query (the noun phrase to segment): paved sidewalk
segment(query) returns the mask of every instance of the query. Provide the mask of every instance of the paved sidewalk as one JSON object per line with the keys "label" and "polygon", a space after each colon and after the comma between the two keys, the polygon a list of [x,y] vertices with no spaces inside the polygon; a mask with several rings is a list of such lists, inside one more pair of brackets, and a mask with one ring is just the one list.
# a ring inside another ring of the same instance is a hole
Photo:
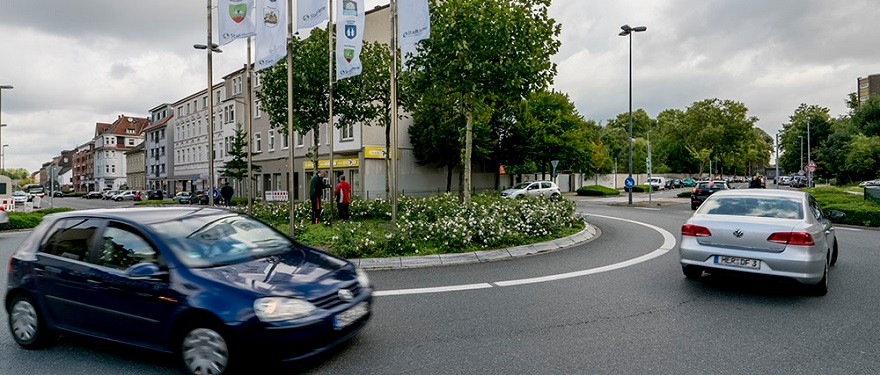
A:
{"label": "paved sidewalk", "polygon": [[550,241],[502,249],[450,254],[440,254],[421,256],[414,256],[374,258],[350,259],[355,265],[368,270],[416,268],[496,261],[516,258],[554,251],[572,246],[589,242],[600,236],[602,232],[597,228],[585,222],[586,226],[584,230],[570,236]]}

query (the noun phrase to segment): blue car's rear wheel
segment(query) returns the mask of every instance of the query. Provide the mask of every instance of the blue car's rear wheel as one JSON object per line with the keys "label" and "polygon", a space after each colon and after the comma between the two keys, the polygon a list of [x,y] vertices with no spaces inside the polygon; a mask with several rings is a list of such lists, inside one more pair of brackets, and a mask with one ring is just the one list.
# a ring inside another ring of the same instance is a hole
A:
{"label": "blue car's rear wheel", "polygon": [[10,306],[8,319],[10,332],[17,344],[26,349],[38,349],[47,346],[55,336],[46,325],[41,313],[35,303],[30,298],[20,295],[14,298]]}

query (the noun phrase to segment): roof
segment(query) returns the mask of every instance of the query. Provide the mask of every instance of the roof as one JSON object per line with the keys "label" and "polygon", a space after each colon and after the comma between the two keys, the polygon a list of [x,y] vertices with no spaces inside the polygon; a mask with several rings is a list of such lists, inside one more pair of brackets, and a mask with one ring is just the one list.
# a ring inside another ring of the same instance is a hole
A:
{"label": "roof", "polygon": [[144,127],[148,124],[147,118],[127,116],[123,114],[119,114],[118,119],[111,124],[99,123],[96,124],[96,137],[106,134],[117,135],[126,135],[130,136],[134,135],[138,135],[142,133]]}
{"label": "roof", "polygon": [[173,114],[157,122],[153,123],[147,124],[143,129],[144,132],[160,127],[167,124],[174,116]]}

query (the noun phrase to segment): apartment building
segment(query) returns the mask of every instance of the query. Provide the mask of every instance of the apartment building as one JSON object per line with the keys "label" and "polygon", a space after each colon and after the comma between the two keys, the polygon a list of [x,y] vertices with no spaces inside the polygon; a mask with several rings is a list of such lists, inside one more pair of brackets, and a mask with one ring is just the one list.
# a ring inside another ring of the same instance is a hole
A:
{"label": "apartment building", "polygon": [[870,95],[880,95],[880,74],[874,74],[867,77],[859,77],[857,80],[857,95],[859,103],[866,101]]}
{"label": "apartment building", "polygon": [[144,144],[142,141],[141,143],[129,151],[124,152],[126,163],[126,184],[128,189],[139,190],[146,190],[145,165],[145,159]]}
{"label": "apartment building", "polygon": [[168,124],[174,116],[174,109],[171,104],[166,103],[150,109],[149,125],[144,129],[145,175],[147,188],[151,190],[161,190],[167,193],[174,191],[173,184],[172,165],[169,156],[173,154],[172,150],[173,142],[173,132],[168,131]]}
{"label": "apartment building", "polygon": [[112,124],[102,123],[96,124],[94,143],[94,172],[95,186],[96,190],[107,189],[117,190],[127,186],[127,166],[125,158],[125,152],[130,151],[143,142],[142,130],[147,124],[147,119],[143,118],[120,115]]}
{"label": "apartment building", "polygon": [[94,139],[79,146],[74,150],[73,159],[73,187],[76,192],[86,192],[95,190],[94,179]]}

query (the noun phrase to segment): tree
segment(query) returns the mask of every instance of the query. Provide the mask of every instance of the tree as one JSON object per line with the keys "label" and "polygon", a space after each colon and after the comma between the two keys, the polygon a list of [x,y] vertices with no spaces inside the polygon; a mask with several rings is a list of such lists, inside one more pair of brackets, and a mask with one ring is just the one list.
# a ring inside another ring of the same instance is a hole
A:
{"label": "tree", "polygon": [[[311,131],[313,138],[312,146],[309,155],[317,170],[318,148],[320,144],[320,125],[327,122],[329,118],[329,100],[330,84],[328,75],[329,63],[327,30],[320,28],[314,28],[307,39],[293,38],[290,44],[293,66],[292,94],[294,98],[292,109],[292,130],[304,134]],[[286,59],[261,73],[262,90],[256,93],[262,108],[269,116],[270,126],[279,129],[281,133],[288,134],[288,119],[287,72]]]}
{"label": "tree", "polygon": [[[801,141],[799,137],[803,137],[803,154],[805,158],[808,154],[808,150],[811,155],[817,155],[816,150],[820,145],[831,133],[831,120],[828,108],[813,105],[801,104],[789,118],[789,122],[784,124],[780,136],[780,149],[782,153],[779,163],[781,169],[785,171],[799,171],[801,164]],[[808,145],[808,127],[810,132]],[[808,163],[805,159],[804,164]]]}
{"label": "tree", "polygon": [[853,110],[852,117],[853,124],[866,136],[880,136],[880,97],[871,94],[868,99]]}
{"label": "tree", "polygon": [[414,92],[419,93],[436,90],[456,102],[453,108],[464,118],[464,147],[462,151],[462,161],[464,168],[462,201],[466,203],[470,198],[473,133],[475,126],[475,111],[482,107],[496,108],[497,99],[520,100],[530,93],[549,86],[555,74],[555,65],[550,58],[559,50],[560,42],[556,39],[561,26],[548,16],[549,0],[433,0],[432,5],[432,25],[431,38],[421,41],[420,53],[407,62],[413,76]]}
{"label": "tree", "polygon": [[13,180],[21,180],[25,179],[29,177],[28,171],[23,168],[12,168],[8,169],[4,169],[0,170],[0,174],[5,175],[9,177]]}
{"label": "tree", "polygon": [[[242,191],[240,182],[246,178],[248,171],[247,158],[248,152],[247,135],[243,129],[241,124],[237,122],[234,136],[230,145],[228,153],[232,158],[223,164],[223,168],[220,172],[221,176],[235,180],[238,184],[237,191]],[[251,164],[251,171],[256,172],[261,171],[261,165]]]}
{"label": "tree", "polygon": [[858,180],[865,180],[877,178],[880,170],[880,158],[877,157],[880,155],[880,136],[874,136],[856,135],[850,142],[849,147],[850,151],[846,158],[846,169],[852,173]]}

